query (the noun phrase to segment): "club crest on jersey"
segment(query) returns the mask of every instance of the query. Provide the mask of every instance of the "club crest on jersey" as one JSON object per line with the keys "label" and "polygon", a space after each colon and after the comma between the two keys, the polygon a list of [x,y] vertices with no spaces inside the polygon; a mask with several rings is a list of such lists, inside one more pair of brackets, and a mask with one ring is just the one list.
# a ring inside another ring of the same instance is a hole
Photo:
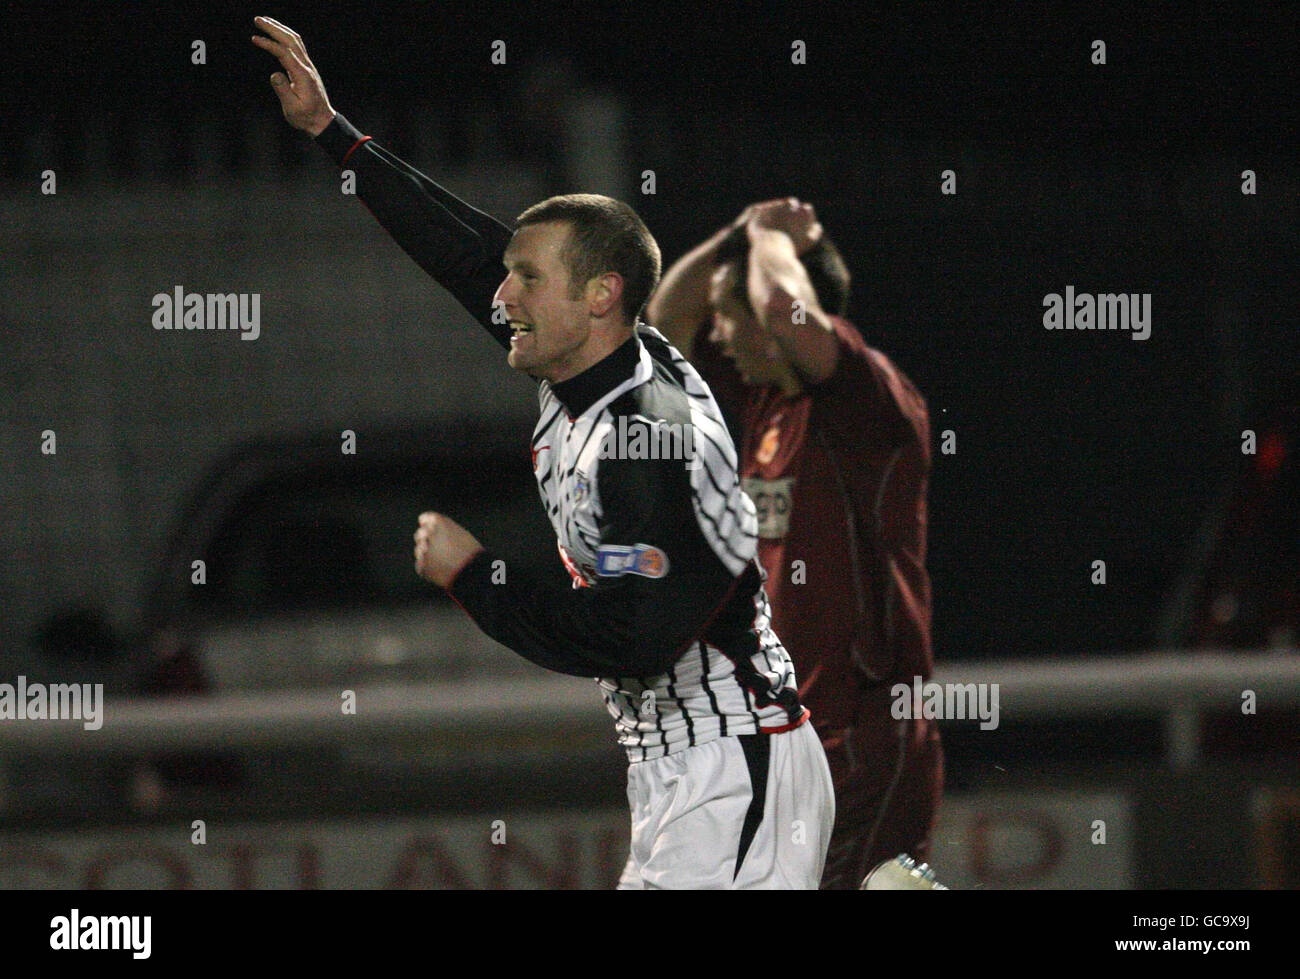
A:
{"label": "club crest on jersey", "polygon": [[766,466],[775,458],[780,446],[780,424],[781,416],[778,415],[765,433],[755,454],[755,461],[762,466]]}
{"label": "club crest on jersey", "polygon": [[588,476],[580,471],[578,471],[575,476],[572,493],[572,498],[575,503],[580,503],[586,500],[590,493],[590,482]]}
{"label": "club crest on jersey", "polygon": [[627,574],[634,574],[650,578],[662,578],[667,574],[669,565],[667,555],[659,548],[644,544],[638,544],[633,547],[618,545],[602,545],[597,550],[596,574],[602,577],[617,577]]}

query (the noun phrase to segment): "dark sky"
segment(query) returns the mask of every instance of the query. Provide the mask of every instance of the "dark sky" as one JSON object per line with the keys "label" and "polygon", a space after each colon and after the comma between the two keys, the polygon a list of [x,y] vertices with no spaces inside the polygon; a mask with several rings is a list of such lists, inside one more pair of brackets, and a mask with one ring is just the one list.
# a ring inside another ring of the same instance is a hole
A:
{"label": "dark sky", "polygon": [[[979,4],[963,14],[952,4],[898,4],[698,3],[563,4],[546,2],[173,4],[115,0],[107,2],[5,5],[5,90],[20,110],[19,127],[65,112],[131,108],[146,112],[192,111],[199,99],[239,111],[246,93],[265,81],[267,57],[247,43],[253,14],[268,13],[298,30],[335,87],[390,92],[414,87],[453,97],[474,87],[508,86],[508,72],[487,62],[491,41],[506,40],[510,65],[521,65],[540,51],[565,54],[582,67],[590,78],[639,98],[663,100],[674,107],[816,115],[839,122],[864,121],[881,132],[992,138],[1160,138],[1204,144],[1276,139],[1297,128],[1295,86],[1298,44],[1291,4],[1164,5],[1112,14],[1094,4]],[[195,37],[207,43],[209,72],[176,73]],[[1106,40],[1108,66],[1096,71],[1086,57],[1092,39]],[[790,45],[795,38],[807,42],[807,65],[790,65]]]}

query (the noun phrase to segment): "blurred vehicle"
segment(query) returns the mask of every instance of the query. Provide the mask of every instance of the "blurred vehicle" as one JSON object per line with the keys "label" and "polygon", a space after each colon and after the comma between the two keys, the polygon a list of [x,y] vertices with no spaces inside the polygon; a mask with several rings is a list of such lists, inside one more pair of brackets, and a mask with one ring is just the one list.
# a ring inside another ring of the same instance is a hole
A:
{"label": "blurred vehicle", "polygon": [[504,574],[520,568],[567,586],[550,528],[538,504],[527,446],[517,430],[461,424],[453,428],[416,426],[357,432],[355,454],[344,454],[339,431],[246,444],[220,459],[187,501],[171,534],[143,615],[154,660],[144,684],[155,692],[259,691],[396,682],[536,676],[544,672],[487,638],[442,591],[419,578],[413,569],[413,534],[421,511],[447,512],[505,558]]}
{"label": "blurred vehicle", "polygon": [[[546,671],[489,639],[445,593],[415,574],[412,539],[420,512],[437,510],[453,517],[504,559],[504,575],[524,569],[566,590],[571,587],[537,496],[528,443],[517,429],[463,423],[454,427],[415,426],[358,429],[354,453],[344,453],[339,431],[262,440],[237,447],[217,458],[175,515],[139,620],[114,637],[97,609],[75,609],[52,618],[36,637],[46,657],[98,655],[124,677],[113,696],[269,695],[290,701],[295,693],[418,684],[461,687],[468,702],[491,704],[497,691],[552,701],[558,686],[583,682]],[[516,798],[523,771],[545,798],[580,798],[606,786],[620,765],[594,684],[589,704],[575,696],[571,726],[538,721],[525,714],[487,739],[447,721],[422,734],[364,735],[329,743],[268,733],[264,746],[155,750],[144,740],[133,751],[87,757],[27,751],[0,758],[0,775],[14,791],[0,798],[0,814],[12,826],[80,825],[78,819],[123,820],[184,811],[186,805],[248,816],[304,804],[325,812],[332,786],[347,786],[346,798],[329,803],[352,816],[362,807],[384,812],[452,805],[468,793],[477,798]]]}

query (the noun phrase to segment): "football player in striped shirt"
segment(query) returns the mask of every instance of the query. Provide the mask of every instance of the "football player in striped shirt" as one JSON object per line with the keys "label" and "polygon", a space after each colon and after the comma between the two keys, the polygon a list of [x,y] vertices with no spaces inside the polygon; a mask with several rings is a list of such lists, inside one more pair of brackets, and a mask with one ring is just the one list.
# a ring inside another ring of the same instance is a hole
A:
{"label": "football player in striped shirt", "polygon": [[660,275],[659,247],[631,207],[608,198],[581,194],[548,199],[524,211],[511,229],[460,200],[359,132],[332,108],[299,36],[266,17],[256,20],[268,36],[254,41],[281,61],[272,83],[289,124],[311,134],[339,165],[355,172],[357,195],[404,250],[459,301],[507,352],[508,365],[537,379],[540,413],[531,444],[536,480],[573,587],[559,590],[510,568],[503,581],[492,573],[495,556],[445,514],[423,514],[414,538],[417,573],[447,590],[487,634],[540,666],[596,681],[627,755],[633,843],[620,888],[816,888],[835,811],[826,757],[801,703],[789,655],[773,631],[757,553],[759,518],[739,482],[737,454],[712,394],[691,365],[639,316]]}

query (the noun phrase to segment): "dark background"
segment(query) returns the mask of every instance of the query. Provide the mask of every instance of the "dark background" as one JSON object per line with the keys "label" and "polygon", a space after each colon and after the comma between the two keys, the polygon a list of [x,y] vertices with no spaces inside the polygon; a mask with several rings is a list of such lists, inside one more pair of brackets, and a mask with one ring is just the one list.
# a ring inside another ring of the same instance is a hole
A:
{"label": "dark background", "polygon": [[[5,374],[7,491],[4,589],[22,643],[45,614],[74,602],[110,608],[114,625],[129,629],[154,558],[198,474],[250,434],[328,426],[335,375],[322,373],[295,415],[170,444],[150,466],[185,476],[156,498],[121,490],[132,526],[60,579],[42,573],[74,548],[94,465],[52,490],[40,488],[34,446],[43,427],[80,426],[96,407],[62,397],[85,380],[59,359],[53,336],[65,320],[30,297],[108,281],[139,255],[111,256],[87,274],[80,252],[62,246],[34,209],[73,199],[103,216],[146,194],[164,226],[166,202],[248,197],[247,215],[225,206],[223,221],[244,221],[241,241],[284,255],[280,271],[250,258],[249,276],[307,269],[350,297],[374,290],[373,272],[310,252],[284,226],[315,218],[276,212],[291,188],[320,189],[321,208],[343,209],[380,264],[412,286],[388,308],[413,311],[434,292],[353,201],[340,201],[325,156],[283,123],[267,81],[273,62],[248,42],[253,14],[268,13],[302,33],[338,110],[431,176],[534,168],[544,194],[593,188],[567,186],[559,136],[532,84],[539,67],[569,62],[569,79],[619,98],[626,109],[631,186],[653,168],[658,192],[633,198],[670,262],[754,200],[791,193],[813,202],[856,277],[849,317],[911,376],[929,400],[937,448],[930,500],[936,653],[942,660],[1131,651],[1193,638],[1169,618],[1195,553],[1223,545],[1204,529],[1229,510],[1256,461],[1240,452],[1242,429],[1264,430],[1297,396],[1297,33],[1291,4],[1185,7],[1136,13],[1018,3],[964,13],[944,4],[874,8],[828,5],[316,3],[188,5],[112,2],[5,5],[0,187],[11,220],[3,251],[15,256],[0,303],[12,364]],[[148,295],[181,283],[202,292],[245,289],[237,276],[201,281],[205,254],[230,262],[228,239],[198,243],[170,276],[167,234],[144,229],[130,248],[156,251],[158,274],[122,321],[82,325],[104,364],[122,363],[116,344],[149,358]],[[1070,285],[1082,292],[1152,292],[1152,337],[1044,331],[1041,299]],[[156,376],[118,369],[107,389],[118,408],[87,429],[106,446],[156,423]],[[263,340],[237,346],[239,358],[292,356],[284,371],[310,380],[314,356],[267,322]],[[405,420],[480,414],[483,407],[431,384],[400,413]],[[503,376],[517,428],[527,440],[528,387]],[[185,384],[220,394],[224,372],[166,379],[183,405]],[[423,330],[473,330],[456,316],[424,317]],[[59,202],[39,199],[40,172],[59,173]],[[383,386],[359,345],[359,385]],[[958,195],[940,195],[940,172],[957,171]],[[944,429],[957,433],[957,455],[937,454]],[[136,457],[114,457],[116,472],[145,473]],[[206,41],[207,65],[190,65],[192,39]],[[489,63],[493,40],[507,41],[507,65]],[[807,42],[807,65],[790,64],[792,40]],[[1094,559],[1107,561],[1107,585],[1089,583]],[[1258,194],[1241,194],[1242,170],[1257,172]],[[1105,40],[1107,65],[1090,64],[1092,40]],[[242,409],[256,415],[258,392],[240,391]],[[505,221],[512,210],[476,200]],[[358,325],[339,312],[339,335]],[[111,556],[130,553],[130,575]],[[1295,556],[1292,536],[1277,560]]]}

